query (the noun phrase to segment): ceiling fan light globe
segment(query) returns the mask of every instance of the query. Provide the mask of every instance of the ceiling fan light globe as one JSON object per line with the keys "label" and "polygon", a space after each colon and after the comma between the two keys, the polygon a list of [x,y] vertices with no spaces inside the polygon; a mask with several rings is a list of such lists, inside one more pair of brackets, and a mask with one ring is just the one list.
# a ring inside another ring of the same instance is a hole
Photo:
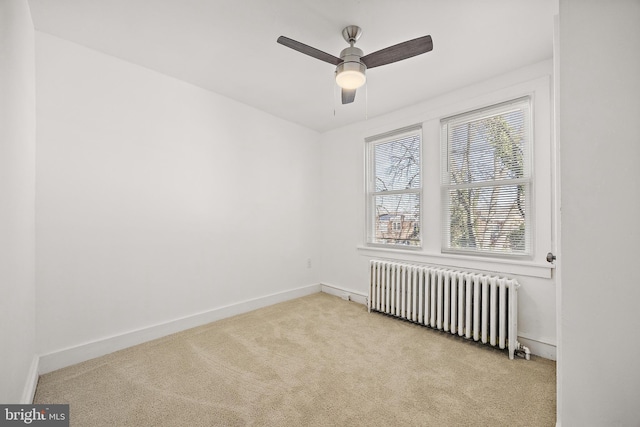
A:
{"label": "ceiling fan light globe", "polygon": [[366,81],[366,76],[362,73],[358,71],[352,70],[348,70],[336,75],[336,81],[339,86],[344,89],[356,89],[364,85]]}
{"label": "ceiling fan light globe", "polygon": [[336,74],[336,82],[342,89],[356,89],[364,85],[366,81],[365,66],[358,62],[344,62],[337,67]]}

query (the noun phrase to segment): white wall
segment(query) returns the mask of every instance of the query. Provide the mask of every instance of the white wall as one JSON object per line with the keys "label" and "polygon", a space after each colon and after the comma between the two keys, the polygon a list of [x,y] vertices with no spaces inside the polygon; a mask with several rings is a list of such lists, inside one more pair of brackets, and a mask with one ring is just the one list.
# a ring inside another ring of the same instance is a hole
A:
{"label": "white wall", "polygon": [[[319,134],[191,85],[46,34],[36,32],[37,91],[38,95],[36,215],[38,352],[46,356],[220,308],[318,283],[318,223],[319,157]],[[79,360],[73,357],[45,364],[44,371]],[[115,349],[108,344],[97,353]],[[79,358],[98,355],[90,352]]]}
{"label": "white wall", "polygon": [[35,322],[34,303],[35,299],[34,261],[35,123],[34,60],[34,32],[29,8],[25,0],[2,0],[0,4],[0,403],[25,403],[31,399],[35,384],[34,358],[35,354]]}
{"label": "white wall", "polygon": [[640,216],[640,47],[640,2],[636,0],[618,0],[607,2],[588,0],[560,0],[560,129],[561,177],[561,251],[558,255],[561,283],[559,334],[561,339],[558,366],[559,398],[559,424],[566,426],[637,426],[640,419],[640,371],[638,360],[640,345],[638,340],[640,288],[637,271],[640,235],[638,224]]}
{"label": "white wall", "polygon": [[[552,250],[551,183],[551,89],[552,61],[549,60],[454,92],[390,114],[361,122],[322,135],[322,269],[321,280],[328,285],[366,295],[368,283],[368,260],[380,257],[504,274],[517,278],[522,285],[520,296],[519,336],[524,344],[531,346],[534,353],[555,359],[556,333],[555,284],[552,267],[543,259],[547,252]],[[514,263],[509,261],[499,262],[486,258],[442,255],[440,251],[441,240],[440,223],[440,118],[515,98],[528,94],[534,95],[534,162],[535,190],[534,215],[536,220],[535,237],[535,255],[532,261]],[[382,250],[365,247],[365,194],[364,173],[365,137],[389,131],[422,122],[424,147],[424,185],[423,248],[418,252]]]}

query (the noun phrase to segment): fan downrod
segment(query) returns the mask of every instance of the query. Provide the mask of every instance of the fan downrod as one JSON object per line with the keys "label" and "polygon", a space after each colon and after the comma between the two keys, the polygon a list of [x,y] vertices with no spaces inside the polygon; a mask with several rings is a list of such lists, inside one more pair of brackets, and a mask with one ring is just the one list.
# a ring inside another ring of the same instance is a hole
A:
{"label": "fan downrod", "polygon": [[346,27],[345,27],[342,32],[343,37],[347,43],[351,44],[353,46],[357,40],[361,37],[362,33],[362,29],[359,27],[355,25],[351,25]]}

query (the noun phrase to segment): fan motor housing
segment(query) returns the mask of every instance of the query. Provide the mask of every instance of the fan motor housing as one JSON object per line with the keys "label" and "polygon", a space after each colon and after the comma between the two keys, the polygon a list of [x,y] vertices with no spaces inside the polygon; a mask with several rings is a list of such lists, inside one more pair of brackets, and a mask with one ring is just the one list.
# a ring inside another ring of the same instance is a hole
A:
{"label": "fan motor housing", "polygon": [[340,58],[345,62],[356,62],[360,63],[360,59],[363,55],[363,51],[356,47],[352,46],[346,48],[341,51]]}
{"label": "fan motor housing", "polygon": [[362,63],[360,59],[363,55],[363,51],[356,47],[349,47],[342,50],[340,57],[344,62],[343,62],[337,66],[336,73],[339,74],[345,71],[357,71],[365,74],[366,70],[366,66]]}

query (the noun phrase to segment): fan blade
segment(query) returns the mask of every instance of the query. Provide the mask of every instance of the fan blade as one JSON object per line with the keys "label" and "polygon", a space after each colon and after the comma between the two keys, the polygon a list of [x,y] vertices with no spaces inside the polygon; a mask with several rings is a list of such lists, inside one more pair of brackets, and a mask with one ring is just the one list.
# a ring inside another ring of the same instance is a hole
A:
{"label": "fan blade", "polygon": [[343,62],[340,58],[334,56],[314,48],[294,40],[283,36],[280,36],[277,40],[278,43],[300,52],[302,53],[323,61],[337,66],[339,64]]}
{"label": "fan blade", "polygon": [[356,89],[342,89],[342,104],[346,104],[354,102],[356,93]]}
{"label": "fan blade", "polygon": [[418,38],[394,45],[390,47],[374,52],[363,57],[361,59],[368,69],[395,62],[409,58],[431,51],[433,48],[432,36],[429,35]]}

